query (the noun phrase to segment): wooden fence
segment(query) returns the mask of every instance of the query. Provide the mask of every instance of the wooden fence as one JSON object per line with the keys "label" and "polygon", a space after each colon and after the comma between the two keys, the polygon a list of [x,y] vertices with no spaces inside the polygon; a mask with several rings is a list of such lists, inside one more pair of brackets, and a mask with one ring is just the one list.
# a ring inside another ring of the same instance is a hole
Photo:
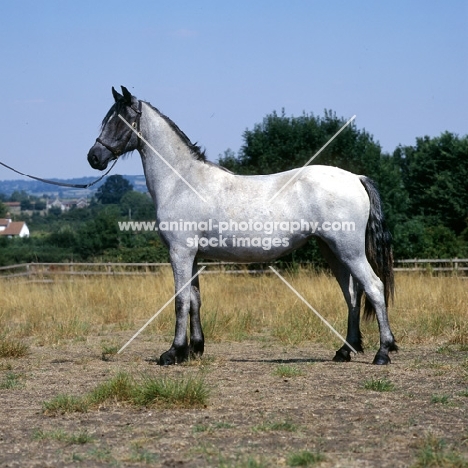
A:
{"label": "wooden fence", "polygon": [[448,273],[453,274],[468,275],[468,259],[461,259],[455,258],[453,259],[408,259],[395,261],[394,270],[397,271],[405,271],[409,272],[413,271],[420,272],[425,272]]}
{"label": "wooden fence", "polygon": [[[0,267],[0,277],[6,278],[25,277],[42,279],[57,276],[71,276],[75,275],[82,276],[105,275],[156,275],[163,267],[169,267],[170,263],[117,263],[109,262],[107,263],[27,263]],[[468,259],[456,259],[414,259],[396,260],[395,265],[395,271],[464,276],[468,276]],[[198,263],[206,268],[201,274],[267,274],[272,272],[267,265],[256,265],[256,269],[249,269],[247,264],[243,264],[219,262]],[[314,264],[305,263],[302,267],[310,267]]]}

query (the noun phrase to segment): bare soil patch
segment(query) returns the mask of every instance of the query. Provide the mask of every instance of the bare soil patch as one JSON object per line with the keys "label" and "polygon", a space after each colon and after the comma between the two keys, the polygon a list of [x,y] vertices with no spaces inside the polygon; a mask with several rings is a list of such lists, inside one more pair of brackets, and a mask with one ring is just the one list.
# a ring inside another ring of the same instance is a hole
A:
{"label": "bare soil patch", "polygon": [[[14,373],[18,385],[0,389],[0,467],[126,466],[188,467],[263,467],[288,466],[289,455],[306,450],[324,455],[324,459],[317,467],[404,467],[419,464],[421,447],[428,438],[443,439],[446,452],[468,460],[468,348],[457,345],[440,347],[403,346],[398,354],[392,354],[392,365],[384,367],[371,366],[374,350],[353,358],[352,363],[338,364],[331,362],[334,351],[321,345],[286,346],[267,336],[239,342],[208,343],[203,360],[188,364],[162,368],[146,358],[159,354],[167,348],[167,343],[145,334],[136,340],[122,354],[102,361],[102,336],[89,336],[86,341],[72,342],[55,348],[31,346],[29,356],[0,360],[0,384]],[[135,408],[125,404],[109,403],[89,412],[48,416],[43,413],[42,403],[59,394],[82,395],[120,371],[170,376],[202,374],[211,391],[206,408],[188,409]],[[364,384],[372,378],[389,380],[394,386],[393,390],[382,392],[366,389]],[[125,343],[128,333],[122,332],[112,337]],[[277,371],[280,365],[286,372],[289,366],[294,370],[289,377]],[[88,435],[81,443],[71,437],[78,434]],[[55,437],[61,433],[68,437]]]}

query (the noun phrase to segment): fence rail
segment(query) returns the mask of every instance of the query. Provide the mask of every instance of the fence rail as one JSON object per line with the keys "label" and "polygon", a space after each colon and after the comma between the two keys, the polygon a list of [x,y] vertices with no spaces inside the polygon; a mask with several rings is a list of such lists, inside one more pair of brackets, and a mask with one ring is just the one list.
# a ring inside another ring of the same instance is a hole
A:
{"label": "fence rail", "polygon": [[425,271],[430,272],[446,272],[467,274],[468,270],[468,259],[461,259],[456,258],[452,259],[408,259],[395,261],[394,271],[417,271],[421,272]]}
{"label": "fence rail", "polygon": [[[120,263],[116,262],[98,263],[76,263],[27,263],[0,267],[0,277],[7,278],[23,277],[32,278],[42,278],[57,276],[74,276],[112,275],[116,276],[125,275],[157,275],[163,267],[169,267],[170,263]],[[413,259],[397,260],[394,267],[395,271],[408,272],[420,272],[468,276],[468,259]],[[248,269],[246,264],[223,262],[203,262],[198,264],[207,267],[201,274],[268,274],[272,271],[266,266],[261,266],[254,269]],[[300,266],[311,267],[312,263],[305,263]]]}

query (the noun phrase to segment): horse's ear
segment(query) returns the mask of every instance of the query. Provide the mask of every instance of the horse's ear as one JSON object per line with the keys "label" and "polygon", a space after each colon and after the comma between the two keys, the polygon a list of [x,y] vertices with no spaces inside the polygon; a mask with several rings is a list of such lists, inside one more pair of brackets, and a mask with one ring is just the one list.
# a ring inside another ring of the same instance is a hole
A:
{"label": "horse's ear", "polygon": [[132,100],[132,96],[131,94],[126,87],[122,86],[121,87],[123,94],[123,96],[125,100],[128,104],[131,104]]}
{"label": "horse's ear", "polygon": [[117,102],[120,99],[124,97],[113,88],[115,87],[112,87],[112,93],[115,101]]}

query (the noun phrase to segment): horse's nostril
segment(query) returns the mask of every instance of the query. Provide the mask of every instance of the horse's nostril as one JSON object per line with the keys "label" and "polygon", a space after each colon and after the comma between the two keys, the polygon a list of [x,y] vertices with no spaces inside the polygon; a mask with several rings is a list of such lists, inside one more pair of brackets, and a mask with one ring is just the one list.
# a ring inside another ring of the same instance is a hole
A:
{"label": "horse's nostril", "polygon": [[94,168],[99,165],[99,160],[97,156],[94,152],[90,151],[88,155],[88,161],[90,165]]}

